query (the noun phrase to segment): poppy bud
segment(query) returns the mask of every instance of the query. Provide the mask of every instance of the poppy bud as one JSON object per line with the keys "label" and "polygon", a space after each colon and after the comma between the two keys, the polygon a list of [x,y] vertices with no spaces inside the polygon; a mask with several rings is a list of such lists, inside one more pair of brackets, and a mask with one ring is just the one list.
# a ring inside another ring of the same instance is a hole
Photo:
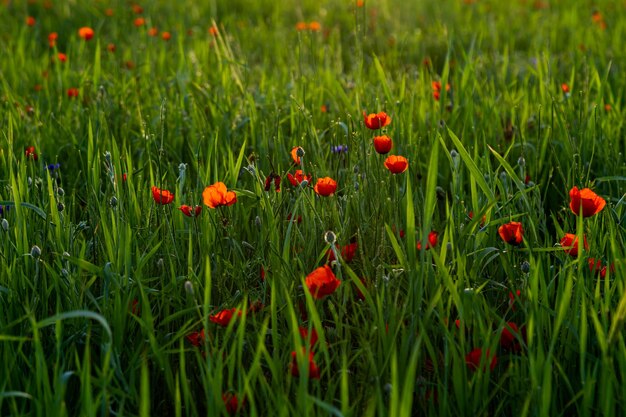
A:
{"label": "poppy bud", "polygon": [[36,245],[34,245],[31,249],[30,255],[34,258],[37,259],[41,256],[41,249]]}
{"label": "poppy bud", "polygon": [[65,206],[64,205],[63,203],[59,202],[57,205],[57,210],[60,212],[64,211]]}
{"label": "poppy bud", "polygon": [[526,261],[523,261],[520,268],[523,273],[529,273],[530,269],[530,265],[528,261],[524,260]]}
{"label": "poppy bud", "polygon": [[336,235],[331,231],[327,231],[326,233],[325,231],[324,238],[325,242],[329,244],[329,245],[333,245],[336,241]]}
{"label": "poppy bud", "polygon": [[63,197],[65,193],[63,188],[59,187],[57,190],[57,195],[61,197]]}
{"label": "poppy bud", "polygon": [[118,200],[114,195],[110,200],[109,203],[112,208],[115,208],[117,206]]}
{"label": "poppy bud", "polygon": [[9,224],[7,220],[8,219],[3,218],[1,224],[2,224],[2,228],[4,231],[8,231],[9,229]]}
{"label": "poppy bud", "polygon": [[188,295],[193,295],[194,291],[193,285],[191,281],[187,280],[184,285],[185,290]]}

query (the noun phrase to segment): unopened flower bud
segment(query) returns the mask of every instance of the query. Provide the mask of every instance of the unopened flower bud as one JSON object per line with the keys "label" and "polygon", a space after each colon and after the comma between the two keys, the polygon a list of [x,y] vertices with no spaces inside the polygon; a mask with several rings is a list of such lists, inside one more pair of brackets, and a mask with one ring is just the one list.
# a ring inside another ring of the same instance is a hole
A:
{"label": "unopened flower bud", "polygon": [[324,238],[325,242],[330,245],[334,245],[336,241],[336,235],[331,231],[327,231],[326,233],[325,231]]}
{"label": "unopened flower bud", "polygon": [[517,161],[519,166],[525,166],[525,158],[522,156],[520,156]]}
{"label": "unopened flower bud", "polygon": [[303,157],[305,153],[302,147],[298,147],[296,151],[296,155],[299,157]]}
{"label": "unopened flower bud", "polygon": [[34,258],[37,259],[41,256],[41,249],[36,245],[34,245],[31,249],[30,255]]}
{"label": "unopened flower bud", "polygon": [[110,206],[114,208],[117,206],[118,202],[118,200],[116,196],[112,196],[109,202]]}
{"label": "unopened flower bud", "polygon": [[1,224],[2,224],[2,228],[4,231],[8,231],[9,229],[9,224],[7,220],[8,219],[3,218]]}
{"label": "unopened flower bud", "polygon": [[187,280],[184,285],[185,290],[188,295],[193,295],[194,291],[193,285],[191,281]]}
{"label": "unopened flower bud", "polygon": [[529,262],[525,260],[526,261],[523,261],[520,267],[521,271],[524,273],[529,273],[530,271],[530,266]]}

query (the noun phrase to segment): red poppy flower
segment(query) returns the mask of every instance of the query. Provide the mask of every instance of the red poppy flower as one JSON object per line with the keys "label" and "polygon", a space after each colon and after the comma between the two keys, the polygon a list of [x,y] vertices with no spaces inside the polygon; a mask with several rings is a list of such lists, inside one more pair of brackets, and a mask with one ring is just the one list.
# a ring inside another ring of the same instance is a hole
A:
{"label": "red poppy flower", "polygon": [[520,299],[521,297],[521,289],[520,291],[519,289],[515,291],[515,294],[513,291],[509,291],[509,306],[513,312],[516,310],[515,301]]}
{"label": "red poppy flower", "polygon": [[[482,348],[475,348],[465,356],[465,360],[466,364],[470,370],[475,371],[479,369],[482,358],[484,357],[486,361],[490,361],[489,367],[492,372],[497,364],[497,357],[495,354],[492,356],[490,351],[486,349],[486,354],[483,354]],[[483,365],[483,371],[487,370]]]}
{"label": "red poppy flower", "polygon": [[503,241],[507,243],[515,246],[520,245],[523,241],[523,235],[524,231],[520,222],[510,222],[499,226],[498,232]]}
{"label": "red poppy flower", "polygon": [[[359,300],[364,301],[365,299],[365,295],[355,284],[356,295]],[[364,287],[367,287],[367,280],[363,277],[359,277],[360,282],[362,283]]]}
{"label": "red poppy flower", "polygon": [[582,208],[582,217],[589,217],[598,213],[605,207],[606,201],[601,197],[594,193],[591,189],[587,188],[580,190],[575,186],[569,191],[570,201],[570,208],[574,214],[579,215],[581,206]]}
{"label": "red poppy flower", "polygon": [[[480,227],[484,227],[484,225],[486,221],[486,215],[483,215],[481,219]],[[468,215],[469,219],[472,220],[474,216],[473,211],[470,211]]]}
{"label": "red poppy flower", "polygon": [[521,345],[518,340],[519,334],[519,330],[517,325],[513,322],[507,322],[505,326],[502,330],[500,338],[500,345],[503,349],[508,351],[519,352],[521,349]]}
{"label": "red poppy flower", "polygon": [[140,313],[140,308],[138,299],[133,299],[131,303],[130,309],[132,314],[137,315],[141,314]]}
{"label": "red poppy flower", "polygon": [[136,14],[142,14],[143,12],[143,7],[137,4],[133,4],[132,7],[133,12]]}
{"label": "red poppy flower", "polygon": [[154,201],[158,204],[165,205],[170,204],[174,199],[174,194],[167,190],[162,190],[155,186],[152,186],[151,189]]}
{"label": "red poppy flower", "polygon": [[193,346],[198,347],[205,341],[205,333],[203,328],[200,332],[195,331],[185,336],[186,338]]}
{"label": "red poppy flower", "polygon": [[244,401],[242,401],[240,405],[237,395],[233,393],[223,393],[222,396],[222,400],[226,409],[226,410],[229,415],[233,415],[237,413],[244,405]]}
{"label": "red poppy flower", "polygon": [[213,315],[209,316],[210,321],[214,323],[218,324],[223,327],[227,327],[235,315],[239,318],[242,314],[240,310],[235,308],[228,309],[222,310],[217,313]]}
{"label": "red poppy flower", "polygon": [[57,32],[53,32],[48,35],[48,40],[50,48],[54,48],[56,44],[56,39],[57,41],[58,36]]}
{"label": "red poppy flower", "polygon": [[194,207],[187,205],[180,205],[179,209],[185,216],[190,217],[198,217],[200,214],[202,210],[202,206],[198,205]]}
{"label": "red poppy flower", "polygon": [[569,94],[570,90],[570,89],[568,85],[569,84],[563,83],[561,85],[562,92],[565,94]]}
{"label": "red poppy flower", "polygon": [[[428,241],[425,248],[427,250],[437,245],[438,241],[438,232],[434,231],[431,231],[428,235]],[[416,246],[418,251],[422,249],[422,244],[420,240]]]}
{"label": "red poppy flower", "polygon": [[58,58],[60,62],[64,62],[63,63],[67,61],[67,55],[59,52],[57,55]]}
{"label": "red poppy flower", "polygon": [[300,155],[304,155],[304,151],[300,146],[296,146],[291,149],[290,153],[295,164],[300,165],[301,163],[301,159],[298,153],[300,153]]}
{"label": "red poppy flower", "polygon": [[77,88],[69,88],[67,91],[67,96],[70,98],[75,98],[79,96],[79,89]]}
{"label": "red poppy flower", "polygon": [[[346,245],[341,248],[341,257],[346,263],[350,263],[356,254],[356,251],[358,246],[358,242],[353,242],[347,245]],[[336,260],[334,252],[330,248],[327,252],[327,257],[329,262]]]}
{"label": "red poppy flower", "polygon": [[86,41],[88,41],[92,39],[94,35],[94,31],[92,28],[88,27],[81,27],[78,31],[78,36]]}
{"label": "red poppy flower", "polygon": [[35,161],[39,160],[38,159],[38,155],[35,150],[35,147],[33,146],[27,146],[25,150],[25,155],[27,159],[31,159]]}
{"label": "red poppy flower", "polygon": [[[579,252],[578,243],[578,238],[576,234],[566,233],[564,237],[559,241],[564,250],[567,254],[574,258],[578,257]],[[582,236],[584,237],[584,246],[586,251],[590,250],[586,238],[586,236]]]}
{"label": "red poppy flower", "polygon": [[[302,216],[298,215],[297,217],[294,221],[298,224],[300,224],[302,221]],[[287,216],[286,220],[289,221],[291,221],[292,217],[292,213],[289,213]]]}
{"label": "red poppy flower", "polygon": [[312,348],[314,347],[318,340],[318,334],[314,327],[312,329],[310,335],[310,341],[309,338],[309,333],[308,328],[300,326],[298,329],[300,335],[305,343],[308,343],[308,346]]}
{"label": "red poppy flower", "polygon": [[296,170],[294,176],[290,173],[287,174],[287,178],[291,184],[295,187],[299,186],[303,181],[307,181],[307,184],[311,182],[312,178],[311,175],[304,175],[302,170]]}
{"label": "red poppy flower", "polygon": [[364,118],[364,122],[367,128],[374,130],[380,129],[390,124],[392,119],[384,112],[375,113],[367,114],[364,110],[363,114]]}
{"label": "red poppy flower", "polygon": [[[442,86],[440,81],[431,81],[431,86],[433,90],[433,96],[436,101],[439,101]],[[446,87],[446,91],[450,91],[450,86],[447,82]]]}
{"label": "red poppy flower", "polygon": [[272,181],[274,181],[275,189],[276,192],[280,192],[280,188],[281,178],[280,176],[272,172],[266,179],[264,188],[265,192],[270,190]]}
{"label": "red poppy flower", "polygon": [[391,149],[393,144],[392,140],[388,136],[384,135],[380,136],[377,136],[373,138],[374,147],[377,153],[382,154],[387,154]]}
{"label": "red poppy flower", "polygon": [[105,15],[109,17],[113,16],[114,14],[115,13],[113,9],[109,8],[105,10]]}
{"label": "red poppy flower", "polygon": [[391,155],[385,160],[384,165],[391,173],[396,174],[402,173],[407,170],[408,166],[408,161],[405,157],[401,156]]}
{"label": "red poppy flower", "polygon": [[296,23],[295,27],[297,31],[303,31],[307,29],[307,23],[302,21]]}
{"label": "red poppy flower", "polygon": [[169,41],[171,38],[171,33],[166,31],[164,32],[162,32],[161,37],[164,41]]}
{"label": "red poppy flower", "polygon": [[215,26],[211,26],[208,30],[209,34],[215,37],[217,36],[219,32],[217,27]]}
{"label": "red poppy flower", "polygon": [[[320,379],[320,372],[318,367],[314,360],[314,354],[305,347],[302,347],[301,351],[303,356],[308,360],[309,369],[308,373],[308,377],[314,379]],[[292,361],[290,365],[291,370],[291,374],[295,377],[299,377],[300,373],[298,365],[298,355],[296,351],[291,351]]]}
{"label": "red poppy flower", "polygon": [[[606,278],[607,267],[602,265],[602,260],[593,258],[589,258],[588,261],[589,270],[597,276],[598,274],[602,279]],[[615,265],[610,263],[610,272],[613,273],[615,272]]]}
{"label": "red poppy flower", "polygon": [[36,23],[36,21],[34,17],[30,16],[28,16],[25,21],[27,25],[31,27],[35,25]]}
{"label": "red poppy flower", "polygon": [[112,53],[115,52],[116,48],[116,45],[112,43],[109,43],[107,46],[107,50]]}
{"label": "red poppy flower", "polygon": [[228,191],[225,184],[221,182],[217,182],[212,185],[205,188],[202,194],[204,203],[206,205],[210,208],[215,208],[221,206],[230,206],[234,204],[237,200],[236,194],[232,191]]}
{"label": "red poppy flower", "polygon": [[336,277],[331,268],[327,265],[317,268],[309,274],[307,276],[305,280],[305,284],[314,299],[321,299],[335,292],[341,283]]}
{"label": "red poppy flower", "polygon": [[321,25],[320,23],[316,21],[313,21],[309,23],[308,28],[311,31],[315,32],[319,32],[321,29]]}
{"label": "red poppy flower", "polygon": [[148,33],[149,36],[154,37],[158,35],[158,29],[155,27],[153,27],[149,29],[147,33]]}
{"label": "red poppy flower", "polygon": [[337,182],[330,177],[318,178],[316,185],[314,186],[314,190],[318,195],[323,196],[332,196],[335,192],[337,188]]}

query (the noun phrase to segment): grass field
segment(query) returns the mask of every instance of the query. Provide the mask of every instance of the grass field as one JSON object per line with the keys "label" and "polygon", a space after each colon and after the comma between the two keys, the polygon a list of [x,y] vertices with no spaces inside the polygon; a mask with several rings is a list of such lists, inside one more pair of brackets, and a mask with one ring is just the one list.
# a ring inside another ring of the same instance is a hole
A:
{"label": "grass field", "polygon": [[626,294],[624,121],[626,5],[623,1],[425,0],[145,1],[3,0],[0,9],[0,416],[227,416],[622,416],[626,411]]}

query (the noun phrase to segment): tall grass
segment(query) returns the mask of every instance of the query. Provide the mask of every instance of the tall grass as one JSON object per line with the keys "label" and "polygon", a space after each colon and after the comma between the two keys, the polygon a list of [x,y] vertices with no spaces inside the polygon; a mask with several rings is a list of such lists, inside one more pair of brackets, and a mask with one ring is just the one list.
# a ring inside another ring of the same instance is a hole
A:
{"label": "tall grass", "polygon": [[[521,415],[623,415],[626,348],[622,331],[626,312],[623,218],[624,214],[623,47],[626,8],[619,2],[392,1],[238,1],[179,2],[109,3],[6,2],[0,6],[0,102],[0,207],[0,416],[292,415],[305,416]],[[575,216],[569,206],[569,189],[590,187],[608,201],[604,210],[592,217]],[[320,300],[308,291],[304,278],[322,264],[330,264],[341,283],[336,292]],[[408,157],[408,171],[393,175],[383,165],[386,157],[375,152],[370,138],[382,132],[394,139],[392,154]],[[219,180],[237,193],[237,203],[212,209],[202,203],[202,190]],[[512,221],[523,223],[523,243],[515,247],[502,241],[497,228]],[[386,112],[393,121],[380,132],[366,129],[362,112]],[[589,243],[573,258],[558,243],[567,232]],[[333,196],[321,197],[312,190],[317,179],[329,176],[339,184]],[[231,307],[242,313],[224,327],[209,318]],[[174,192],[174,202],[162,206],[152,197],[151,186]],[[312,176],[311,184],[293,187],[286,177],[299,169]],[[178,209],[182,205],[203,205],[200,216],[188,218]],[[271,173],[281,178],[281,192],[264,188]],[[76,34],[83,25],[94,29],[95,37],[87,42]],[[607,266],[605,278],[590,268],[590,257]],[[298,167],[289,153],[297,145],[305,151]],[[479,347],[483,353],[473,366],[468,354]],[[438,244],[427,246],[430,231],[438,232]],[[356,242],[354,257],[341,249]],[[440,82],[439,100],[434,99],[433,82]],[[59,34],[53,47],[47,39],[51,31]],[[513,336],[509,346],[501,338],[504,330]],[[78,88],[78,97],[68,97],[69,88]],[[319,371],[309,365],[309,351]],[[337,242],[324,238],[333,231]]]}

